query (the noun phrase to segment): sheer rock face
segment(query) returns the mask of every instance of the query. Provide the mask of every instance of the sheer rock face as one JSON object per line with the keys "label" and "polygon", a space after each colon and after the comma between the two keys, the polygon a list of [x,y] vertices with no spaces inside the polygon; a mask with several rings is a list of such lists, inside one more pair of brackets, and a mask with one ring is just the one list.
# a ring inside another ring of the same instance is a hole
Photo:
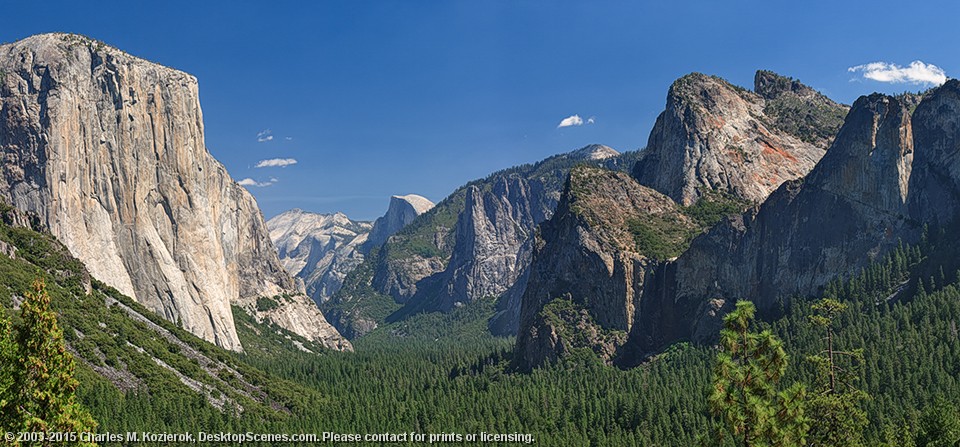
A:
{"label": "sheer rock face", "polygon": [[403,196],[392,196],[386,214],[375,221],[365,244],[365,251],[381,245],[392,235],[400,230],[420,215],[434,207],[433,202],[419,195],[410,194]]}
{"label": "sheer rock face", "polygon": [[[446,311],[462,303],[468,303],[484,298],[499,298],[496,315],[490,320],[490,329],[497,334],[515,334],[518,330],[522,296],[529,275],[528,268],[531,262],[536,227],[551,217],[558,205],[561,191],[550,187],[548,179],[535,176],[511,175],[494,177],[490,185],[468,187],[464,209],[458,217],[454,251],[444,273],[440,277],[444,286],[438,296],[439,309]],[[565,160],[604,164],[615,160],[621,154],[608,146],[593,144],[559,156]],[[547,175],[557,176],[555,172]]]}
{"label": "sheer rock face", "polygon": [[925,95],[913,114],[913,132],[916,151],[913,174],[910,179],[908,201],[911,214],[915,219],[934,224],[946,225],[955,221],[960,214],[960,81],[952,78],[942,86]]}
{"label": "sheer rock face", "polygon": [[[685,76],[674,82],[668,93],[666,109],[658,118],[650,135],[645,155],[635,166],[633,173],[640,183],[666,194],[682,205],[691,205],[708,191],[725,191],[754,203],[759,203],[784,182],[803,177],[822,158],[828,142],[816,132],[803,142],[794,121],[796,109],[804,109],[813,104],[821,105],[828,112],[841,117],[845,109],[797,82],[762,71],[757,77],[757,89],[767,97],[736,87],[721,79],[696,73]],[[817,124],[800,123],[807,126],[818,129]]]}
{"label": "sheer rock face", "polygon": [[575,348],[590,348],[608,361],[612,359],[630,331],[647,275],[659,263],[643,252],[629,228],[631,222],[659,220],[693,232],[696,226],[669,197],[641,185],[624,173],[592,168],[575,168],[571,173],[556,214],[539,228],[533,250],[533,258],[521,306],[516,358],[520,368],[527,369],[552,361]]}
{"label": "sheer rock face", "polygon": [[[226,349],[241,350],[230,306],[232,302],[248,307],[257,297],[295,291],[297,285],[284,270],[269,239],[265,223],[253,197],[231,179],[224,168],[205,149],[197,80],[188,74],[151,63],[81,36],[47,33],[0,47],[0,149],[3,153],[0,195],[17,208],[37,214],[54,235],[88,266],[91,274],[193,333]],[[336,333],[317,312],[309,317],[332,336]]]}
{"label": "sheer rock face", "polygon": [[475,301],[485,297],[495,299],[512,286],[530,261],[530,251],[523,249],[525,243],[530,239],[537,224],[545,220],[551,211],[546,206],[539,206],[535,197],[544,197],[543,185],[518,176],[498,177],[489,189],[470,185],[467,190],[464,208],[457,221],[456,244],[448,266],[436,280],[440,282],[442,289],[430,298],[437,299],[439,310],[448,311],[457,306]]}
{"label": "sheer rock face", "polygon": [[329,214],[320,214],[294,209],[280,214],[266,222],[271,238],[278,251],[279,258],[287,271],[295,277],[303,280],[308,295],[319,304],[328,300],[341,286],[346,275],[364,260],[360,248],[366,241],[372,227],[371,223],[351,220],[343,213]]}
{"label": "sheer rock face", "polygon": [[911,179],[917,163],[914,157],[914,128],[906,106],[894,98],[876,94],[861,98],[855,103],[833,145],[814,170],[804,179],[785,183],[760,206],[741,216],[732,217],[700,237],[646,289],[631,339],[643,352],[649,352],[677,339],[690,338],[701,341],[715,337],[723,307],[738,299],[753,300],[761,310],[772,309],[780,299],[814,295],[829,281],[860,268],[888,252],[902,240],[909,242],[916,240],[920,230],[917,219],[909,213],[911,194]]}

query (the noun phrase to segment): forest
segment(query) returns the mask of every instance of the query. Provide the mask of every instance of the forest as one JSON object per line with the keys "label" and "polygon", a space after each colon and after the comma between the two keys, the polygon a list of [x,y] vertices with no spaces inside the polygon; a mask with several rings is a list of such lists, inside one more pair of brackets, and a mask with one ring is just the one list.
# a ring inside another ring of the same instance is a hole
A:
{"label": "forest", "polygon": [[[379,433],[530,434],[535,444],[555,446],[618,446],[693,445],[717,442],[721,445],[774,445],[760,438],[747,443],[735,436],[713,436],[744,432],[728,424],[729,415],[747,410],[712,399],[724,350],[680,342],[635,368],[624,370],[601,363],[591,351],[578,351],[557,363],[525,374],[511,369],[513,338],[491,336],[485,327],[496,303],[486,299],[448,314],[428,313],[387,325],[355,341],[355,353],[328,352],[279,328],[260,324],[240,309],[233,310],[245,353],[228,352],[208,344],[154,315],[151,320],[184,343],[151,334],[148,323],[129,318],[120,305],[153,315],[110,288],[93,280],[91,294],[83,293],[82,268],[46,235],[3,225],[0,239],[20,247],[17,259],[0,255],[5,313],[3,366],[18,365],[26,352],[22,334],[29,334],[25,305],[14,311],[14,298],[48,293],[69,352],[53,356],[51,365],[62,365],[65,357],[75,357],[75,401],[65,396],[65,405],[91,417],[100,433],[140,432]],[[767,389],[775,402],[791,383],[805,388],[801,405],[803,436],[794,445],[824,445],[829,436],[844,436],[845,445],[916,446],[958,445],[960,424],[956,402],[960,401],[959,285],[950,233],[942,230],[912,246],[903,245],[850,279],[833,281],[817,299],[794,299],[771,312],[761,313],[743,328],[753,334],[765,333],[783,351],[781,371]],[[857,354],[838,364],[844,375],[843,414],[862,415],[839,423],[814,407],[824,387],[823,355],[827,325],[832,332],[832,350]],[[107,366],[131,373],[137,386],[122,389],[101,373]],[[205,385],[199,393],[183,385],[189,382],[152,359],[160,359]],[[8,378],[21,376],[6,369],[0,387],[4,403],[17,400]],[[4,431],[20,431],[23,425],[4,410]],[[822,322],[822,297],[840,304]],[[37,275],[46,285],[40,292],[32,281]],[[737,416],[741,426],[749,425],[749,414]]]}

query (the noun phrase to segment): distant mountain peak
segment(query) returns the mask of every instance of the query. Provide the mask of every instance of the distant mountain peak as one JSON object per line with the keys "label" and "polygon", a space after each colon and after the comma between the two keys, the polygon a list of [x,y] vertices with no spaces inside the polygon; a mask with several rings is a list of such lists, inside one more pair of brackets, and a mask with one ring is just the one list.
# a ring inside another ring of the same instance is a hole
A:
{"label": "distant mountain peak", "polygon": [[408,203],[416,211],[418,215],[427,211],[433,207],[434,203],[428,199],[422,196],[414,194],[409,194],[405,195],[395,195],[391,197],[391,207],[393,200],[399,200]]}
{"label": "distant mountain peak", "polygon": [[589,145],[569,153],[568,155],[571,159],[584,160],[602,160],[620,155],[620,153],[612,148],[601,144],[591,144]]}

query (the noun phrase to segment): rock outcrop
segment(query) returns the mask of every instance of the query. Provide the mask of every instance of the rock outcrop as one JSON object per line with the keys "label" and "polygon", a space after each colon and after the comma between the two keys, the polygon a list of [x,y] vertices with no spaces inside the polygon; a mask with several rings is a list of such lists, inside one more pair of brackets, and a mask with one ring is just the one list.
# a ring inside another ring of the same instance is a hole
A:
{"label": "rock outcrop", "polygon": [[420,215],[434,207],[434,203],[420,195],[410,194],[402,196],[392,196],[386,214],[375,221],[364,246],[364,251],[368,252],[372,248],[380,246],[391,236],[407,225]]}
{"label": "rock outcrop", "polygon": [[546,196],[541,183],[516,176],[497,177],[491,185],[472,185],[467,187],[464,208],[457,221],[455,248],[445,271],[430,280],[438,283],[438,287],[423,287],[413,299],[422,302],[432,302],[431,310],[449,311],[457,306],[464,305],[485,297],[495,299],[513,285],[530,261],[530,249],[524,250],[524,243],[530,240],[537,224],[545,220],[552,212],[552,208],[535,198]]}
{"label": "rock outcrop", "polygon": [[540,226],[534,246],[533,260],[522,301],[515,359],[519,368],[526,369],[552,362],[575,349],[588,348],[604,359],[611,362],[633,325],[635,308],[639,305],[646,277],[661,258],[681,249],[699,228],[670,198],[638,183],[625,173],[593,168],[575,168],[571,173],[556,215]]}
{"label": "rock outcrop", "polygon": [[707,192],[722,191],[758,204],[784,182],[800,178],[810,171],[822,156],[829,142],[832,127],[839,123],[846,109],[798,82],[766,72],[759,72],[756,78],[756,88],[759,94],[734,86],[722,79],[696,73],[679,78],[670,88],[665,111],[657,118],[642,159],[636,164],[633,173],[640,183],[666,194],[682,205],[691,205]]}
{"label": "rock outcrop", "polygon": [[[230,178],[223,166],[206,151],[197,80],[188,74],[139,59],[86,37],[63,34],[44,34],[0,47],[0,149],[3,153],[0,193],[9,204],[35,214],[71,252],[88,266],[91,274],[198,336],[227,349],[242,350],[234,325],[231,303],[246,307],[257,298],[296,291],[296,283],[284,270],[269,239],[265,223],[253,197]],[[317,311],[307,316],[334,339],[336,333]]]}
{"label": "rock outcrop", "polygon": [[[646,289],[630,341],[642,353],[648,353],[678,339],[708,340],[715,336],[723,307],[740,298],[754,301],[762,312],[791,297],[816,295],[830,280],[852,273],[884,255],[902,241],[908,243],[918,240],[925,217],[909,211],[913,196],[928,197],[927,193],[911,189],[916,183],[912,176],[923,156],[934,144],[927,144],[930,134],[940,143],[958,134],[957,130],[928,132],[929,121],[950,122],[949,106],[934,106],[951,90],[947,86],[920,105],[925,137],[914,138],[915,131],[907,105],[892,97],[877,94],[860,98],[853,106],[833,145],[814,170],[804,179],[785,183],[761,206],[741,216],[734,216],[699,238]],[[939,209],[960,203],[959,194],[936,192]],[[956,154],[957,146],[948,142],[943,147]]]}
{"label": "rock outcrop", "polygon": [[318,304],[325,302],[340,288],[346,275],[362,262],[363,258],[360,248],[366,241],[372,227],[372,223],[352,220],[342,213],[322,214],[308,212],[298,209],[293,209],[280,214],[267,221],[270,237],[277,249],[280,260],[288,272],[295,277],[303,280],[308,295]]}

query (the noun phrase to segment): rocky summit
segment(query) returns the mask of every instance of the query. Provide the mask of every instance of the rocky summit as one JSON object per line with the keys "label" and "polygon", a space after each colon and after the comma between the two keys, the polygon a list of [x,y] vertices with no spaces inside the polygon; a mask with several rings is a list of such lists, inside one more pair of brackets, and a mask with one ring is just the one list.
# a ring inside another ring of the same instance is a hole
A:
{"label": "rocky summit", "polygon": [[420,215],[434,207],[433,202],[419,195],[411,194],[400,196],[392,196],[386,214],[376,220],[364,245],[364,250],[368,251],[383,244],[388,238],[400,230]]}
{"label": "rocky summit", "polygon": [[824,154],[833,133],[842,121],[846,108],[794,80],[767,72],[758,72],[756,79],[756,93],[733,85],[721,78],[695,73],[683,77],[674,82],[668,91],[666,109],[657,118],[642,159],[636,164],[633,173],[640,183],[666,194],[682,205],[690,205],[710,191],[723,191],[753,203],[759,203],[784,182],[804,177]]}
{"label": "rocky summit", "polygon": [[[288,293],[293,301],[307,301],[278,260],[257,203],[206,150],[196,77],[140,59],[80,35],[44,34],[0,47],[0,149],[3,153],[0,193],[14,207],[36,214],[46,227],[99,279],[202,338],[231,350],[241,350],[230,305],[236,304],[256,314],[256,299]],[[290,327],[332,347],[349,347],[313,306],[297,306],[299,324]],[[281,325],[293,318],[276,318]]]}

